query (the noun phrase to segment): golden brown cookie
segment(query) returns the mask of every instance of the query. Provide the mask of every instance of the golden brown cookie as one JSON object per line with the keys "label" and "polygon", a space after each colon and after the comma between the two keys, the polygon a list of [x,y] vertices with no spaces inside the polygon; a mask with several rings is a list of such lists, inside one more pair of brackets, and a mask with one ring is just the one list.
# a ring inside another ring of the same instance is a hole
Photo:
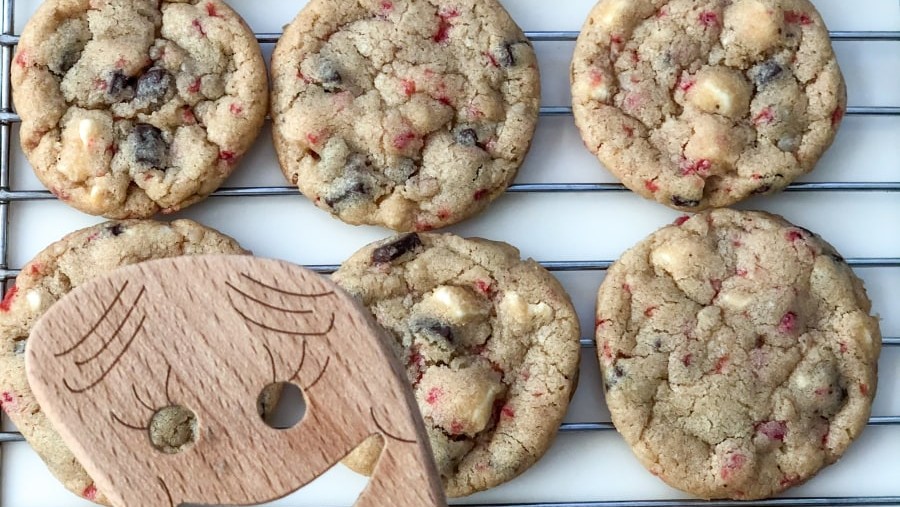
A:
{"label": "golden brown cookie", "polygon": [[701,498],[755,499],[768,497],[809,479],[823,467],[836,461],[866,426],[875,392],[881,335],[862,284],[836,250],[815,234],[771,214],[721,209],[687,217],[656,232],[624,254],[609,270],[598,294],[596,339],[607,401],[614,424],[643,464],[669,484]]}
{"label": "golden brown cookie", "polygon": [[809,0],[601,0],[590,14],[577,43],[572,68],[573,113],[586,145],[631,191],[677,209],[694,211],[731,205],[753,195],[779,191],[801,175],[808,173],[832,142],[846,108],[846,89],[823,20]]}

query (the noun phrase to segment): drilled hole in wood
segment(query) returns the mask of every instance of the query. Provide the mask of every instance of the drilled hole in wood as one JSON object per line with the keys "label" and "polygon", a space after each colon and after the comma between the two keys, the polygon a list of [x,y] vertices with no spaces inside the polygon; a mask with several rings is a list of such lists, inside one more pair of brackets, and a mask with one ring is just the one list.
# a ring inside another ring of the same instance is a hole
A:
{"label": "drilled hole in wood", "polygon": [[[271,393],[280,391],[280,395],[272,408],[261,412],[261,416],[268,426],[277,429],[288,429],[297,425],[302,419],[306,411],[306,405],[302,392],[299,387],[294,384],[285,382],[276,382],[265,387],[259,395],[258,407],[264,407],[271,404]],[[262,412],[269,412],[267,416]]]}
{"label": "drilled hole in wood", "polygon": [[171,405],[160,409],[154,414],[150,422],[149,430],[151,443],[158,450],[167,454],[174,454],[182,452],[189,448],[197,439],[198,427],[196,415],[191,410],[179,405]]}

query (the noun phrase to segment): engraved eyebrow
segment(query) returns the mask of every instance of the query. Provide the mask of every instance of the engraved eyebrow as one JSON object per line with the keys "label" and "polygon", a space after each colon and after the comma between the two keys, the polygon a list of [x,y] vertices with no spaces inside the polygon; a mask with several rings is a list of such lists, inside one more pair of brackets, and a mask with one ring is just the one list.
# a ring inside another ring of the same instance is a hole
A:
{"label": "engraved eyebrow", "polygon": [[299,381],[299,374],[304,364],[306,356],[306,348],[307,342],[304,340],[302,343],[301,349],[302,355],[299,364],[293,374],[287,381],[290,381],[295,379]]}
{"label": "engraved eyebrow", "polygon": [[85,334],[72,346],[65,350],[55,354],[55,357],[60,357],[69,354],[85,342],[90,335],[94,333],[99,326],[105,321],[112,309],[118,302],[130,282],[126,280],[122,287],[120,288],[115,297],[104,310],[98,321],[93,325],[89,331]]}
{"label": "engraved eyebrow", "polygon": [[314,312],[311,310],[296,310],[277,306],[257,298],[243,291],[226,280],[225,284],[230,288],[242,296],[270,309],[287,313],[300,314],[310,314]]}
{"label": "engraved eyebrow", "polygon": [[273,383],[277,382],[277,377],[274,357],[270,349],[267,345],[263,344],[263,347],[267,354],[269,358],[272,374]]}
{"label": "engraved eyebrow", "polygon": [[136,387],[133,383],[132,386],[132,391],[134,396],[137,400],[139,403],[152,412],[156,412],[155,411],[148,403],[144,401],[138,393]]}
{"label": "engraved eyebrow", "polygon": [[262,282],[251,277],[245,273],[240,273],[240,276],[248,280],[249,281],[267,289],[287,295],[305,298],[312,298],[328,296],[334,294],[334,291],[329,291],[321,293],[305,294],[288,291]]}
{"label": "engraved eyebrow", "polygon": [[111,411],[110,410],[110,414],[113,420],[123,426],[130,429],[137,430],[145,431],[150,428],[147,427],[136,426],[128,423],[121,419],[118,415]]}
{"label": "engraved eyebrow", "polygon": [[325,358],[326,360],[323,366],[315,380],[307,386],[302,387],[304,391],[311,389],[315,385],[321,380],[330,363],[330,356]]}
{"label": "engraved eyebrow", "polygon": [[230,300],[231,307],[245,320],[263,329],[277,333],[295,336],[323,336],[332,331],[334,327],[335,317],[334,313],[331,314],[329,325],[324,331],[305,332],[281,329],[270,326],[251,318],[243,312]]}
{"label": "engraved eyebrow", "polygon": [[146,287],[142,287],[140,292],[123,318],[121,322],[111,336],[106,340],[104,342],[101,348],[91,356],[85,359],[75,361],[76,366],[82,366],[94,360],[102,354],[116,338],[127,322],[133,312],[136,308],[146,291]]}
{"label": "engraved eyebrow", "polygon": [[405,443],[416,443],[416,440],[405,439],[392,434],[386,431],[377,418],[376,413],[375,415],[374,407],[370,407],[370,414],[377,428],[381,433],[390,438],[397,441]]}
{"label": "engraved eyebrow", "polygon": [[143,316],[135,330],[123,349],[116,357],[110,365],[101,375],[101,376],[92,383],[85,387],[81,388],[73,388],[66,377],[63,382],[66,388],[71,392],[75,394],[81,394],[91,389],[103,381],[106,377],[118,363],[130,347],[142,329],[147,316]]}

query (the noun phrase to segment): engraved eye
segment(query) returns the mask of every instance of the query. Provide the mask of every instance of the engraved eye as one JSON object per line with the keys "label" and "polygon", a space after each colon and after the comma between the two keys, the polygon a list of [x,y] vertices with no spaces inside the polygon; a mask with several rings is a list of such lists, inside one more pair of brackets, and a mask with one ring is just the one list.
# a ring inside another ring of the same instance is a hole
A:
{"label": "engraved eye", "polygon": [[282,430],[293,428],[303,419],[306,411],[306,404],[302,392],[298,386],[289,382],[275,382],[268,385],[261,391],[257,400],[258,413],[265,423],[272,428]]}
{"label": "engraved eye", "polygon": [[148,429],[151,442],[154,448],[166,454],[175,454],[186,451],[197,440],[198,430],[198,421],[194,412],[187,408],[179,405],[169,405],[156,411],[152,417]]}

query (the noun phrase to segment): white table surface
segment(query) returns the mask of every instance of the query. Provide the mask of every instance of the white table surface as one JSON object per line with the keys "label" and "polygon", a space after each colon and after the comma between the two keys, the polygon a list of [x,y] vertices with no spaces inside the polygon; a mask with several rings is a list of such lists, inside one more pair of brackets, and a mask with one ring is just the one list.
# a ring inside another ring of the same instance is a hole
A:
{"label": "white table surface", "polygon": [[[679,214],[629,193],[507,194],[481,215],[449,229],[453,233],[508,241],[536,260],[611,260],[652,231],[674,219]],[[645,471],[615,431],[562,434],[545,457],[524,475],[498,488],[467,498],[462,503],[541,502],[686,498]],[[350,226],[333,219],[300,196],[244,198],[215,197],[192,207],[177,216],[195,219],[231,235],[259,255],[308,264],[337,264],[364,244],[389,235],[383,228]],[[789,193],[753,199],[739,207],[769,210],[821,234],[847,257],[900,257],[900,193]],[[837,140],[815,171],[802,181],[900,181],[900,117],[847,116]],[[869,427],[840,463],[828,468],[806,484],[790,491],[788,496],[900,495],[900,426]],[[532,149],[517,182],[615,182],[614,178],[584,149],[570,116],[541,119]],[[900,106],[900,42],[839,42],[834,45],[848,83],[850,106],[883,105]],[[93,505],[67,492],[50,474],[26,443],[4,443],[0,471],[0,504],[4,507],[72,507]],[[99,221],[55,201],[17,202],[10,205],[10,267],[17,269],[48,244],[71,231]],[[900,30],[900,3],[896,0],[814,0],[832,30]],[[506,7],[525,30],[578,30],[594,0],[504,0]],[[350,506],[366,482],[339,464],[317,481],[272,506]],[[900,336],[900,268],[859,268],[887,336]],[[545,42],[536,44],[543,77],[543,105],[569,106],[568,69],[574,42]],[[584,349],[580,384],[566,422],[608,421],[593,349]],[[266,128],[227,186],[285,185]],[[303,0],[230,0],[256,32],[279,32],[304,4]],[[880,382],[873,415],[900,415],[900,347],[887,347],[881,356]],[[595,293],[603,272],[557,273],[576,303],[586,337],[592,333]],[[14,190],[42,189],[17,147],[18,141],[14,135],[11,180]],[[17,0],[16,34],[40,1]],[[267,58],[273,45],[263,45]]]}

